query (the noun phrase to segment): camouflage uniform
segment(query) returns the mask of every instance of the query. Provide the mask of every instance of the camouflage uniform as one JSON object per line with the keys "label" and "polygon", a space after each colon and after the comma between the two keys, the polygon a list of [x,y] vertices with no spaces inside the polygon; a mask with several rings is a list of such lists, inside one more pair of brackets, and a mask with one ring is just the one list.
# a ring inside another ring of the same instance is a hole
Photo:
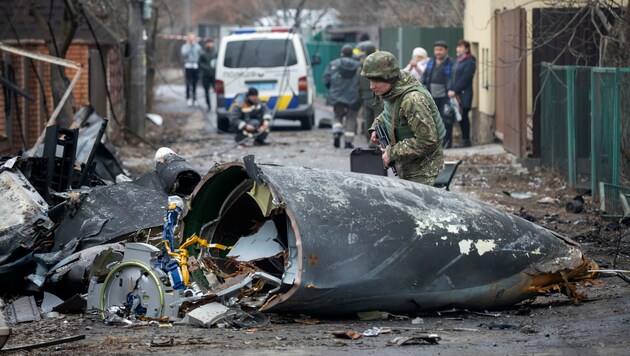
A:
{"label": "camouflage uniform", "polygon": [[[384,101],[384,112],[378,116],[370,129],[370,133],[375,130],[374,125],[381,125],[389,135],[391,144],[386,148],[387,154],[394,163],[400,178],[432,186],[438,174],[442,171],[444,164],[443,148],[441,144],[445,131],[438,109],[429,92],[409,73],[400,71],[397,61],[391,53],[380,51],[369,56],[366,60],[361,75],[373,79],[393,83],[391,89],[381,96]],[[394,124],[392,129],[392,120]]]}

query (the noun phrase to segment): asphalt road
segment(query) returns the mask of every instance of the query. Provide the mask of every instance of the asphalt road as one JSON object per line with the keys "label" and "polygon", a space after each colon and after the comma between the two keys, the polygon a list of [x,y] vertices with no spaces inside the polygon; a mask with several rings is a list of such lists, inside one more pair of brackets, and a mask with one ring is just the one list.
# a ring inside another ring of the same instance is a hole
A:
{"label": "asphalt road", "polygon": [[[584,288],[591,300],[577,305],[571,304],[566,296],[560,294],[538,297],[535,301],[503,310],[485,312],[447,311],[409,315],[407,320],[390,319],[363,322],[357,318],[309,320],[303,316],[274,315],[269,328],[251,330],[181,327],[141,327],[132,328],[104,324],[97,316],[80,314],[16,325],[6,348],[84,333],[85,340],[15,354],[110,354],[114,355],[159,354],[312,355],[316,354],[337,355],[367,354],[372,355],[424,354],[457,355],[627,355],[630,344],[630,287],[617,277],[600,278],[601,285]],[[585,253],[603,268],[630,269],[628,230],[624,227],[613,229],[611,223],[596,216],[597,202],[586,196],[586,211],[580,214],[567,214],[562,203],[542,205],[536,202],[543,197],[562,199],[576,195],[552,172],[522,167],[497,144],[463,149],[446,149],[447,159],[464,159],[451,188],[455,193],[477,198],[515,215],[525,212],[542,226],[564,234],[580,242]],[[275,122],[269,138],[270,146],[235,148],[232,135],[217,133],[214,114],[202,108],[187,107],[183,95],[183,86],[159,86],[154,111],[164,117],[161,127],[148,123],[149,139],[157,145],[170,147],[184,157],[203,175],[213,164],[237,160],[247,154],[255,154],[257,162],[314,167],[348,171],[350,150],[333,148],[330,128],[318,128],[308,131],[299,130],[292,122]],[[137,175],[154,169],[153,159],[154,149],[143,143],[117,147],[117,152],[125,167]],[[373,327],[391,329],[388,333],[353,340],[336,338],[332,333],[338,330],[362,332]],[[436,333],[441,338],[438,344],[394,345],[396,337],[413,337]],[[330,109],[318,102],[316,120],[332,116]],[[531,198],[521,199],[506,195],[503,191],[528,192]],[[357,147],[367,147],[367,141],[356,138]],[[165,340],[168,346],[156,346]]]}

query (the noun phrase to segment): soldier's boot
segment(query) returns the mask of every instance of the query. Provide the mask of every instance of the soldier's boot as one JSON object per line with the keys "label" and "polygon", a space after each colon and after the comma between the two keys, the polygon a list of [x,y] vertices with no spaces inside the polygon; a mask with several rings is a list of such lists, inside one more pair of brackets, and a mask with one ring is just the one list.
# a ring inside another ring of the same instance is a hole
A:
{"label": "soldier's boot", "polygon": [[340,133],[334,133],[334,138],[333,145],[335,148],[339,148],[340,146],[340,139],[342,134]]}

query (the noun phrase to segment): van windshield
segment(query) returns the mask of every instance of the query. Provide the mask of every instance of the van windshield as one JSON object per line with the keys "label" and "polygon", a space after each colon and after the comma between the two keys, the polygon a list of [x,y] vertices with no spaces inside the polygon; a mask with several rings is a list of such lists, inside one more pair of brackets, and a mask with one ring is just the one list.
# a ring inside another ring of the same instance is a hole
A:
{"label": "van windshield", "polygon": [[227,44],[224,60],[224,66],[228,68],[261,67],[280,67],[286,65],[290,66],[297,64],[297,59],[293,44],[291,40],[283,39],[262,39],[257,40],[232,41]]}

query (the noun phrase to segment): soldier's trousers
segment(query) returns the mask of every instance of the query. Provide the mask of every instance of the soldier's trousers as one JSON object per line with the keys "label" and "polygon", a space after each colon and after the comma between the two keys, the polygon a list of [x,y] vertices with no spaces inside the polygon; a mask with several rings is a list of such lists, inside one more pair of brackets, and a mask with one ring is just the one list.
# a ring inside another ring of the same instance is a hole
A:
{"label": "soldier's trousers", "polygon": [[[333,134],[337,134],[342,133],[344,136],[344,142],[348,143],[352,143],[357,130],[357,121],[358,109],[354,109],[349,105],[340,103],[336,103],[333,107],[334,114],[334,118],[332,130]],[[344,122],[344,116],[345,118],[345,125]]]}

